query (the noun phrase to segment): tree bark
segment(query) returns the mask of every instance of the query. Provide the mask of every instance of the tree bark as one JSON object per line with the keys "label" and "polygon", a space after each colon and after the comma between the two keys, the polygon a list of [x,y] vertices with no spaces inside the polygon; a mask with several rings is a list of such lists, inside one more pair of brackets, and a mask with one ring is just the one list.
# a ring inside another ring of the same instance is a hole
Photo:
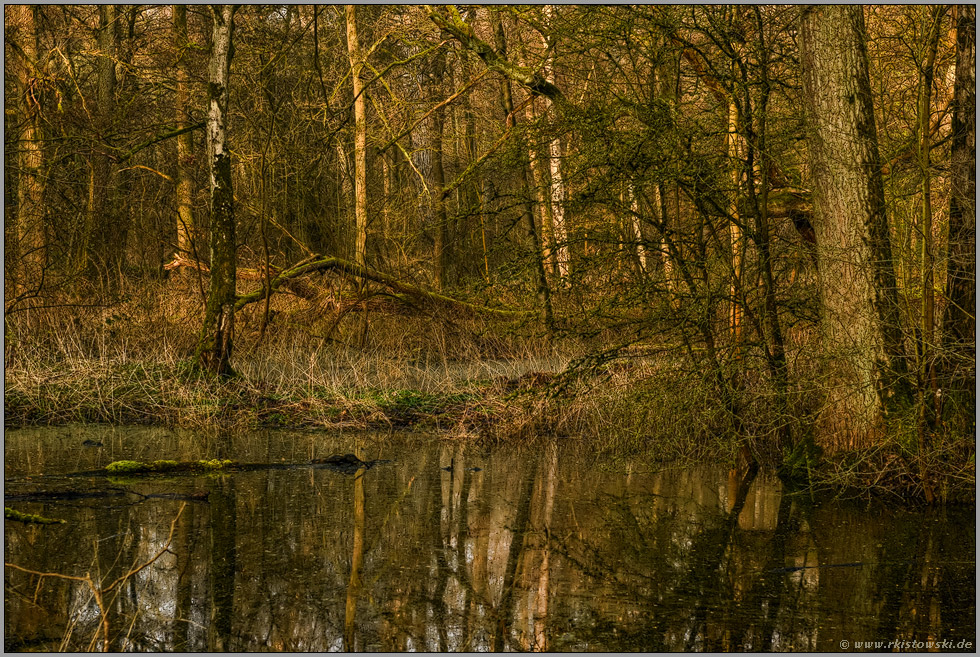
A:
{"label": "tree bark", "polygon": [[213,30],[209,69],[207,130],[208,161],[210,176],[210,252],[211,260],[210,283],[204,321],[195,356],[198,365],[205,371],[224,376],[234,375],[230,360],[233,345],[236,292],[236,232],[230,156],[227,140],[228,86],[233,49],[232,42],[235,5],[220,5],[212,8]]}
{"label": "tree bark", "polygon": [[[177,135],[177,178],[176,187],[177,221],[176,229],[177,239],[177,255],[186,258],[194,257],[194,245],[195,223],[193,213],[193,167],[195,161],[193,151],[193,140],[191,130]],[[174,33],[174,44],[176,52],[176,84],[175,107],[176,126],[179,131],[191,126],[190,107],[190,76],[188,52],[190,46],[187,29],[186,5],[174,4],[173,9]]]}
{"label": "tree bark", "polygon": [[96,131],[99,142],[94,144],[90,164],[91,168],[88,212],[81,256],[82,270],[94,280],[101,276],[107,283],[115,278],[111,275],[116,269],[125,246],[116,242],[116,217],[118,213],[114,191],[114,181],[115,171],[106,149],[115,118],[116,66],[118,46],[117,7],[113,5],[99,5],[100,17],[98,37],[99,55],[96,66],[97,84],[97,100]]}
{"label": "tree bark", "polygon": [[[445,186],[445,175],[443,159],[443,137],[445,118],[445,107],[440,107],[432,114],[431,155],[431,178],[433,237],[433,284],[436,290],[442,291],[446,281],[448,229],[448,217],[445,198],[442,192]],[[432,89],[441,90],[446,64],[445,50],[441,49],[436,53],[432,73]]]}
{"label": "tree bark", "polygon": [[[560,140],[557,136],[549,140],[550,197],[551,217],[553,223],[557,272],[563,284],[567,284],[570,268],[570,258],[565,217],[565,188],[561,172],[562,151]],[[552,55],[547,58],[544,65],[543,75],[548,84],[554,85],[554,64]],[[552,5],[546,5],[544,11],[548,24],[552,22],[554,9]],[[547,40],[542,34],[545,49],[549,47]]]}
{"label": "tree bark", "polygon": [[954,8],[957,38],[952,126],[951,161],[950,165],[951,191],[949,218],[949,257],[946,292],[947,303],[943,319],[943,345],[946,356],[945,374],[946,384],[965,391],[972,403],[967,406],[971,415],[975,408],[976,240],[976,159],[975,136],[976,104],[975,42],[976,38],[975,6],[961,5]]}
{"label": "tree bark", "polygon": [[43,153],[40,137],[40,107],[36,82],[37,48],[37,36],[33,5],[12,5],[8,8],[9,26],[16,26],[20,34],[19,47],[10,63],[15,71],[19,101],[20,136],[17,161],[19,172],[17,191],[16,236],[17,245],[14,251],[18,260],[13,267],[12,277],[15,282],[15,292],[18,297],[33,295],[40,290],[46,258],[46,245],[44,219],[44,179],[42,175]]}
{"label": "tree bark", "polygon": [[829,447],[868,445],[876,439],[885,418],[895,416],[911,404],[902,344],[896,293],[864,36],[865,25],[861,6],[826,6],[806,7],[801,18],[801,54],[815,210],[815,222],[820,280],[823,343],[827,358],[827,398],[818,420],[819,438]]}
{"label": "tree bark", "polygon": [[362,80],[360,76],[363,65],[357,33],[356,13],[354,5],[346,5],[347,41],[353,86],[355,135],[354,148],[354,185],[355,207],[355,262],[361,266],[366,266],[367,210],[367,175],[366,152],[366,106]]}

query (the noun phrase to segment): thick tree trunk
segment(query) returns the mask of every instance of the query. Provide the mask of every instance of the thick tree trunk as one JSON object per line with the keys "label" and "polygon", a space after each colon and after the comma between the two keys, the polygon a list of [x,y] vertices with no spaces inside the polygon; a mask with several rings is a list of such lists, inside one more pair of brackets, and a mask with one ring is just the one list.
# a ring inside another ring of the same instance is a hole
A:
{"label": "thick tree trunk", "polygon": [[[195,231],[195,223],[193,213],[193,172],[194,161],[192,132],[188,131],[177,136],[177,176],[176,187],[177,221],[176,229],[177,239],[177,256],[193,259],[195,250],[193,242]],[[174,37],[174,44],[177,55],[176,64],[176,95],[175,110],[176,126],[178,130],[185,129],[191,124],[190,113],[190,76],[189,63],[187,54],[190,46],[187,29],[186,5],[173,5]]]}
{"label": "thick tree trunk", "polygon": [[902,346],[897,301],[864,37],[865,25],[861,6],[825,6],[805,8],[801,21],[801,53],[815,209],[815,220],[820,280],[823,340],[827,358],[826,382],[827,397],[818,422],[821,440],[830,447],[868,445],[883,428],[883,419],[907,408],[911,398]]}
{"label": "thick tree trunk", "polygon": [[236,297],[236,237],[230,154],[227,142],[228,88],[232,50],[233,19],[235,8],[232,4],[212,7],[213,21],[213,33],[209,69],[207,129],[207,139],[210,179],[210,254],[211,260],[210,285],[204,320],[195,356],[202,370],[225,376],[234,374],[230,364],[234,333],[234,317]]}
{"label": "thick tree trunk", "polygon": [[[91,169],[89,203],[85,234],[83,239],[84,251],[80,254],[86,275],[93,279],[101,277],[107,282],[116,279],[113,275],[117,267],[124,245],[118,244],[116,218],[118,213],[114,181],[115,169],[105,149],[105,143],[95,143],[90,163]],[[98,85],[96,127],[100,142],[106,142],[114,124],[116,81],[115,69],[118,49],[117,8],[112,5],[101,5],[98,43],[100,52],[96,66]]]}
{"label": "thick tree trunk", "polygon": [[946,294],[948,300],[943,319],[943,345],[947,358],[945,377],[948,385],[964,390],[972,401],[970,413],[974,413],[975,403],[976,246],[976,159],[975,136],[976,104],[975,44],[976,36],[975,7],[971,5],[960,5],[955,7],[957,41],[952,126],[951,161],[950,165],[951,191],[949,222],[949,258]]}
{"label": "thick tree trunk", "polygon": [[13,267],[12,277],[15,282],[15,292],[18,297],[34,295],[41,288],[43,270],[46,260],[46,245],[44,221],[44,179],[42,175],[43,153],[40,138],[40,109],[36,86],[37,36],[34,14],[35,8],[29,5],[11,5],[8,9],[8,27],[16,26],[19,33],[18,49],[10,62],[15,71],[20,102],[18,112],[21,126],[17,161],[19,172],[17,189],[16,234],[17,248],[13,249],[18,260]]}

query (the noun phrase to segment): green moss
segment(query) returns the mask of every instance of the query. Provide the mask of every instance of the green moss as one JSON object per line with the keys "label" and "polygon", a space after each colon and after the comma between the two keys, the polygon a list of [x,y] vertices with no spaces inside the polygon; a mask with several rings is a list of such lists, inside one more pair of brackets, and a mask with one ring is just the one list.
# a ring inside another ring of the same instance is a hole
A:
{"label": "green moss", "polygon": [[5,519],[20,522],[46,525],[47,524],[63,524],[67,522],[62,519],[53,519],[34,514],[29,514],[18,511],[5,506]]}
{"label": "green moss", "polygon": [[196,462],[200,467],[206,470],[212,471],[226,468],[234,463],[232,460],[225,459],[225,460],[216,459],[208,460],[207,461],[203,460]]}
{"label": "green moss", "polygon": [[148,464],[136,461],[123,460],[110,463],[105,467],[106,471],[112,474],[123,474],[137,472],[143,472],[148,471]]}
{"label": "green moss", "polygon": [[106,471],[111,474],[117,474],[158,473],[184,471],[189,472],[210,472],[225,468],[235,462],[228,460],[214,459],[210,460],[201,460],[190,462],[180,462],[173,460],[159,460],[147,463],[136,461],[116,461],[106,466]]}

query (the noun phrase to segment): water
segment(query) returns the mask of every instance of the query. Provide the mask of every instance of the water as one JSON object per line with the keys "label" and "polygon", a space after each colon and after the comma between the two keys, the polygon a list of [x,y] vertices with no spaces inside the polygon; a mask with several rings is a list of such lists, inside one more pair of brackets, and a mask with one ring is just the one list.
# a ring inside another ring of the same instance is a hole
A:
{"label": "water", "polygon": [[[31,571],[73,576],[73,580],[5,568],[5,648],[9,650],[101,649],[105,635],[112,650],[165,651],[495,650],[656,651],[674,650],[837,651],[868,641],[903,641],[906,648],[925,649],[924,641],[948,641],[947,648],[971,651],[975,645],[975,510],[916,511],[865,503],[812,503],[807,497],[784,495],[777,479],[761,475],[750,481],[719,467],[668,469],[638,460],[600,460],[585,449],[542,440],[531,446],[480,450],[425,437],[269,432],[233,437],[141,428],[64,428],[7,432],[5,449],[6,495],[72,490],[102,497],[7,502],[18,510],[67,520],[64,525],[42,526],[5,522],[5,561]],[[137,479],[65,476],[122,459],[230,458],[249,463],[288,463],[356,451],[363,458],[395,460],[352,475],[310,466],[219,475]],[[207,491],[207,501],[170,499]],[[102,615],[86,575],[102,596]],[[85,439],[103,442],[103,447],[83,447]]]}

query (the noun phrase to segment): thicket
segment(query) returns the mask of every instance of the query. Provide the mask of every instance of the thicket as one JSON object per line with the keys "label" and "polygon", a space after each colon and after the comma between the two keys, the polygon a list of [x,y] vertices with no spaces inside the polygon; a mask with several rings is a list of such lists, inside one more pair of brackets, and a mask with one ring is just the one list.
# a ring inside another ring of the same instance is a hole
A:
{"label": "thicket", "polygon": [[[328,427],[415,426],[488,440],[523,439],[546,431],[594,441],[598,449],[661,451],[666,456],[742,458],[804,471],[812,450],[838,454],[831,478],[850,482],[891,478],[930,497],[972,482],[975,447],[975,206],[973,10],[965,6],[865,7],[862,17],[897,307],[892,320],[900,337],[907,406],[870,419],[871,431],[827,427],[840,391],[863,395],[841,370],[854,362],[851,346],[827,340],[828,300],[819,275],[832,253],[813,191],[813,134],[802,60],[799,7],[626,6],[434,7],[240,6],[234,13],[226,134],[231,154],[237,296],[230,380],[210,376],[194,363],[210,288],[212,176],[205,140],[217,14],[205,6],[15,6],[5,14],[5,377],[6,424],[85,421]],[[357,103],[362,102],[367,142],[361,163],[356,130]],[[323,255],[354,264],[325,267]]]}

